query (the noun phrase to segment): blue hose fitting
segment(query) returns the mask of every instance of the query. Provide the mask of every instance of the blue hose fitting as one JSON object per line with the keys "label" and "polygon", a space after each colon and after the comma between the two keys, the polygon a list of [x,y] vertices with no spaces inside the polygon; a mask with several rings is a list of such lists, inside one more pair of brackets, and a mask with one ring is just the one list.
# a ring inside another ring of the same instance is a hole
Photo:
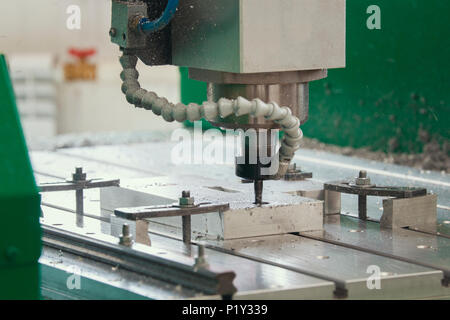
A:
{"label": "blue hose fitting", "polygon": [[148,18],[142,18],[139,22],[139,29],[146,34],[149,34],[160,30],[164,28],[169,24],[176,12],[180,0],[169,0],[167,5],[162,15],[158,19],[150,21]]}

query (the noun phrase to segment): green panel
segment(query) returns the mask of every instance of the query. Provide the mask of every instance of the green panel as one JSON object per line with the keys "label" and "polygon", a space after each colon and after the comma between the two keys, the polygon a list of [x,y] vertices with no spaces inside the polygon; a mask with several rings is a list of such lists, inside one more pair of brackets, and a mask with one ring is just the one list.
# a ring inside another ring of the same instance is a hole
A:
{"label": "green panel", "polygon": [[0,300],[30,300],[39,299],[39,268],[38,263],[32,263],[23,265],[15,264],[5,267],[0,267]]}
{"label": "green panel", "polygon": [[[180,2],[178,9],[178,15],[172,23],[172,61],[174,65],[185,67],[203,68],[213,70],[218,70],[234,72],[240,72],[241,68],[240,62],[241,58],[240,33],[240,0],[184,0]],[[193,8],[195,13],[191,13]]]}
{"label": "green panel", "polygon": [[0,152],[0,161],[2,173],[2,177],[0,185],[0,196],[17,195],[34,195],[38,192],[28,155],[28,153],[23,134],[15,102],[14,94],[7,67],[6,60],[4,55],[0,55],[0,141],[1,145]]}
{"label": "green panel", "polygon": [[[449,114],[450,108],[450,29],[448,25],[448,14],[450,10],[450,1],[405,0],[347,0],[347,67],[343,69],[329,70],[329,78],[310,84],[310,119],[303,128],[306,136],[317,138],[323,142],[346,146],[361,147],[366,146],[377,150],[411,152],[420,152],[425,140],[419,137],[419,129],[422,136],[429,136],[439,141],[450,138]],[[381,30],[369,30],[366,26],[366,21],[369,16],[366,12],[368,5],[377,4],[381,10]]]}
{"label": "green panel", "polygon": [[40,228],[39,224],[40,206],[40,196],[34,178],[15,102],[14,95],[4,55],[0,55],[0,178],[0,218],[2,222],[2,230],[0,234],[0,299],[39,299],[39,283],[38,261],[41,250]]}

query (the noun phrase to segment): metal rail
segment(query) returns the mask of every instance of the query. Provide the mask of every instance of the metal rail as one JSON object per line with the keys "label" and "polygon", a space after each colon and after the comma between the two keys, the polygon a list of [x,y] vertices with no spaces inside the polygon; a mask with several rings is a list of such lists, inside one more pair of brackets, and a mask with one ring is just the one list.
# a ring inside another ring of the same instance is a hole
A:
{"label": "metal rail", "polygon": [[233,284],[233,281],[236,276],[234,272],[214,272],[206,268],[199,268],[195,266],[167,259],[147,253],[142,252],[118,245],[80,235],[72,232],[42,225],[43,235],[43,245],[64,251],[127,270],[179,285],[189,288],[194,289],[206,294],[228,296],[232,296],[237,290]]}

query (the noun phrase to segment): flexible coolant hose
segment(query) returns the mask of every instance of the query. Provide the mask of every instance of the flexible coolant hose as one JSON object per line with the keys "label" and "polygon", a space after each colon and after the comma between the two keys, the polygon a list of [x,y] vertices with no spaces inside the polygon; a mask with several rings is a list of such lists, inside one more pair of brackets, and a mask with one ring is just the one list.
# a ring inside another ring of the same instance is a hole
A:
{"label": "flexible coolant hose", "polygon": [[207,101],[200,105],[192,103],[187,106],[181,103],[175,105],[171,103],[165,98],[158,97],[156,93],[142,89],[138,81],[139,74],[136,68],[137,60],[136,56],[124,53],[120,60],[123,70],[120,75],[123,82],[122,87],[122,91],[126,96],[127,101],[137,107],[152,110],[155,115],[162,116],[164,120],[171,122],[175,121],[182,122],[186,120],[193,121],[197,121],[203,118],[209,121],[217,122],[226,117],[233,114],[237,116],[249,115],[253,117],[264,116],[266,120],[271,120],[280,125],[285,134],[282,139],[279,154],[280,164],[276,178],[281,178],[285,173],[295,153],[299,148],[303,134],[300,128],[300,122],[298,118],[292,115],[290,108],[286,107],[281,107],[274,102],[265,103],[259,99],[254,99],[250,101],[242,97],[233,100],[224,98],[220,99],[216,102]]}

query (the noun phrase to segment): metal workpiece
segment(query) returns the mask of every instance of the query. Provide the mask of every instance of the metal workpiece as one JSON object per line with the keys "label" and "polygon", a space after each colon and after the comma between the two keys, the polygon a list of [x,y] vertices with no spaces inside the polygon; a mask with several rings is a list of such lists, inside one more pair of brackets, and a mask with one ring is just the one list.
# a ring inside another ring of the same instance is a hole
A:
{"label": "metal workpiece", "polygon": [[424,196],[400,199],[393,198],[383,199],[383,214],[380,220],[380,226],[383,228],[408,228],[414,230],[419,230],[423,232],[437,233],[437,195],[433,194],[429,194]]}
{"label": "metal workpiece", "polygon": [[[206,235],[215,239],[219,237],[226,239],[286,233],[302,230],[313,230],[322,228],[323,218],[323,206],[322,201],[298,196],[289,192],[299,182],[294,182],[289,186],[281,187],[279,183],[272,186],[268,183],[263,200],[269,204],[255,205],[253,196],[254,192],[254,184],[243,184],[238,180],[234,181],[226,181],[226,186],[223,179],[209,179],[191,176],[185,180],[181,174],[171,178],[165,177],[146,179],[142,185],[138,184],[131,185],[127,188],[108,188],[102,189],[101,198],[101,207],[104,212],[112,213],[116,210],[116,215],[111,215],[114,219],[127,216],[127,212],[139,215],[141,210],[148,216],[146,211],[154,212],[174,211],[177,215],[186,210],[201,210],[202,206],[198,208],[174,208],[172,199],[176,199],[182,191],[188,187],[196,191],[196,199],[199,203],[212,201],[211,205],[218,205],[229,204],[229,209],[221,211],[220,206],[214,210],[210,208],[207,213],[191,215],[192,223],[192,229],[196,236]],[[155,214],[153,218],[146,218],[150,223],[150,230],[156,232],[162,228],[169,228],[179,235],[182,227],[180,219],[176,217],[159,217]],[[129,208],[120,213],[116,209],[130,204],[132,199],[136,199],[135,205],[143,206],[138,210]],[[113,223],[114,236],[121,232],[117,227],[124,221]],[[150,203],[160,204],[160,207],[150,208],[144,205]]]}
{"label": "metal workpiece", "polygon": [[132,249],[118,245],[116,239],[112,237],[104,235],[98,235],[94,238],[79,233],[75,230],[70,231],[45,225],[43,225],[43,245],[99,262],[105,263],[116,268],[120,268],[178,285],[197,290],[205,294],[231,296],[237,291],[233,284],[235,273],[230,271],[226,272],[215,272],[210,269],[200,268],[194,267],[194,260],[189,258],[167,252],[163,255],[158,254],[159,251],[150,247],[135,244]]}

